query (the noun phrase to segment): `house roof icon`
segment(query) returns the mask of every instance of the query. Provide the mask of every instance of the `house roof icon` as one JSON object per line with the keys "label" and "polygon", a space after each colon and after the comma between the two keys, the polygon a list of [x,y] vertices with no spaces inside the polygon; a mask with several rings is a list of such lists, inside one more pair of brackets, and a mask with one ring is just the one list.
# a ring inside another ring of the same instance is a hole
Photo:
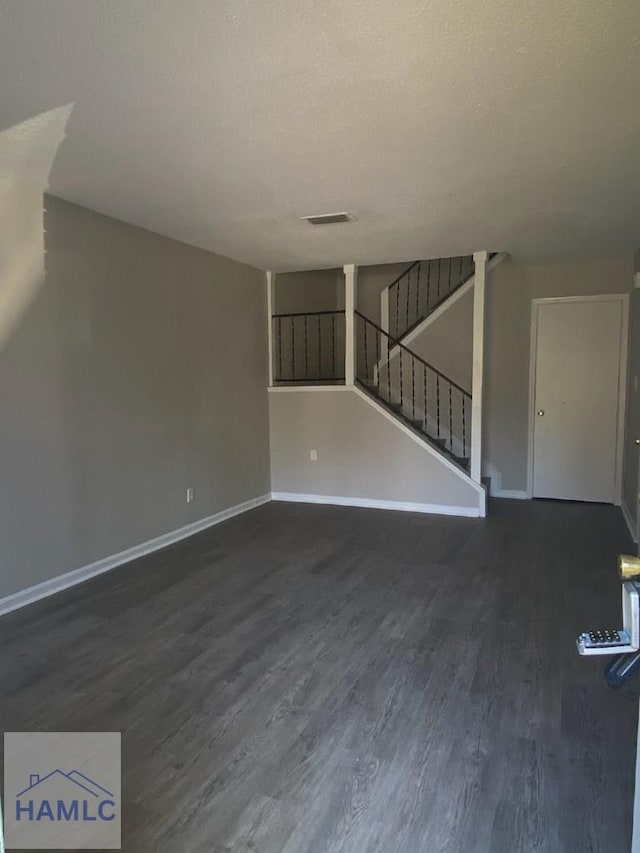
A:
{"label": "house roof icon", "polygon": [[[115,796],[109,791],[95,782],[84,774],[77,770],[73,770],[66,773],[59,769],[55,769],[44,776],[37,774],[30,775],[30,785],[16,795],[16,797],[20,797],[47,783],[56,784],[56,788],[61,783],[67,787],[71,785],[75,786],[74,792],[77,797],[80,788],[85,794],[88,793],[95,797],[99,797],[106,795],[110,797]],[[40,795],[41,791],[35,791],[36,795]]]}

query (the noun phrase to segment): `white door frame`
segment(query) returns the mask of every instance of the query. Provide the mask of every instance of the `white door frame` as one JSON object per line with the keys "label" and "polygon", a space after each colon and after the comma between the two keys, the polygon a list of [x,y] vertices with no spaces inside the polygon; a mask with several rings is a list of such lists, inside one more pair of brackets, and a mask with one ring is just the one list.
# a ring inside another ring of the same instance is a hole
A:
{"label": "white door frame", "polygon": [[527,498],[533,499],[534,441],[535,415],[535,396],[538,320],[540,305],[554,303],[620,301],[622,308],[622,322],[619,370],[618,413],[617,421],[616,462],[614,485],[615,505],[622,505],[622,478],[623,464],[628,358],[629,300],[629,294],[619,293],[588,296],[579,296],[536,298],[532,299],[530,341],[529,398],[527,489]]}

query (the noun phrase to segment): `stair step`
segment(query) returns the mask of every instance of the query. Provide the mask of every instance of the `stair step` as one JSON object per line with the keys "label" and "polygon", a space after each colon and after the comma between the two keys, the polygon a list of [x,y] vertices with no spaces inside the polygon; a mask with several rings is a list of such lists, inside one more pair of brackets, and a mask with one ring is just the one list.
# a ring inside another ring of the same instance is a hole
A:
{"label": "stair step", "polygon": [[427,431],[423,420],[412,418],[404,413],[402,406],[398,403],[394,403],[387,400],[380,396],[377,385],[361,382],[362,385],[386,407],[412,426],[429,440],[434,445],[443,451],[448,456],[452,458],[463,468],[468,472],[470,465],[470,461],[469,457],[458,457],[449,450],[447,446],[447,439],[431,436]]}
{"label": "stair step", "polygon": [[413,426],[427,437],[428,437],[431,442],[437,446],[442,449],[447,449],[447,441],[444,439],[431,436],[425,428],[424,421],[416,419],[410,421]]}

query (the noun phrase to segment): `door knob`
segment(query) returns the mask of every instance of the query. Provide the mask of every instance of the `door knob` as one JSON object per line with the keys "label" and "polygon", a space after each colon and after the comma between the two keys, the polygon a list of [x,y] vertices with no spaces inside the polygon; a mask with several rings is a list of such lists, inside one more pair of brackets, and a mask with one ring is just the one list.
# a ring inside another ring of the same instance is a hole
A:
{"label": "door knob", "polygon": [[638,445],[640,445],[640,438],[636,438],[635,440],[635,444]]}
{"label": "door knob", "polygon": [[[540,417],[544,416],[545,412],[542,408],[537,411],[537,415]],[[638,442],[640,445],[640,440]]]}

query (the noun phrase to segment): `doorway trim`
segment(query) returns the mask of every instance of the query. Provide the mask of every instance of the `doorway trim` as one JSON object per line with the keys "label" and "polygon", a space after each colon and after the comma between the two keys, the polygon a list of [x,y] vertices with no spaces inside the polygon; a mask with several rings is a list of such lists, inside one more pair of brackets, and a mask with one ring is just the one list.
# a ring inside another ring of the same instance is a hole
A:
{"label": "doorway trim", "polygon": [[529,384],[528,449],[527,474],[527,499],[533,499],[534,441],[536,365],[537,357],[537,343],[539,308],[542,304],[569,302],[589,302],[620,301],[622,308],[622,322],[619,367],[618,411],[617,418],[614,490],[616,506],[622,505],[622,481],[627,383],[628,361],[629,294],[620,293],[594,295],[536,298],[531,300]]}

